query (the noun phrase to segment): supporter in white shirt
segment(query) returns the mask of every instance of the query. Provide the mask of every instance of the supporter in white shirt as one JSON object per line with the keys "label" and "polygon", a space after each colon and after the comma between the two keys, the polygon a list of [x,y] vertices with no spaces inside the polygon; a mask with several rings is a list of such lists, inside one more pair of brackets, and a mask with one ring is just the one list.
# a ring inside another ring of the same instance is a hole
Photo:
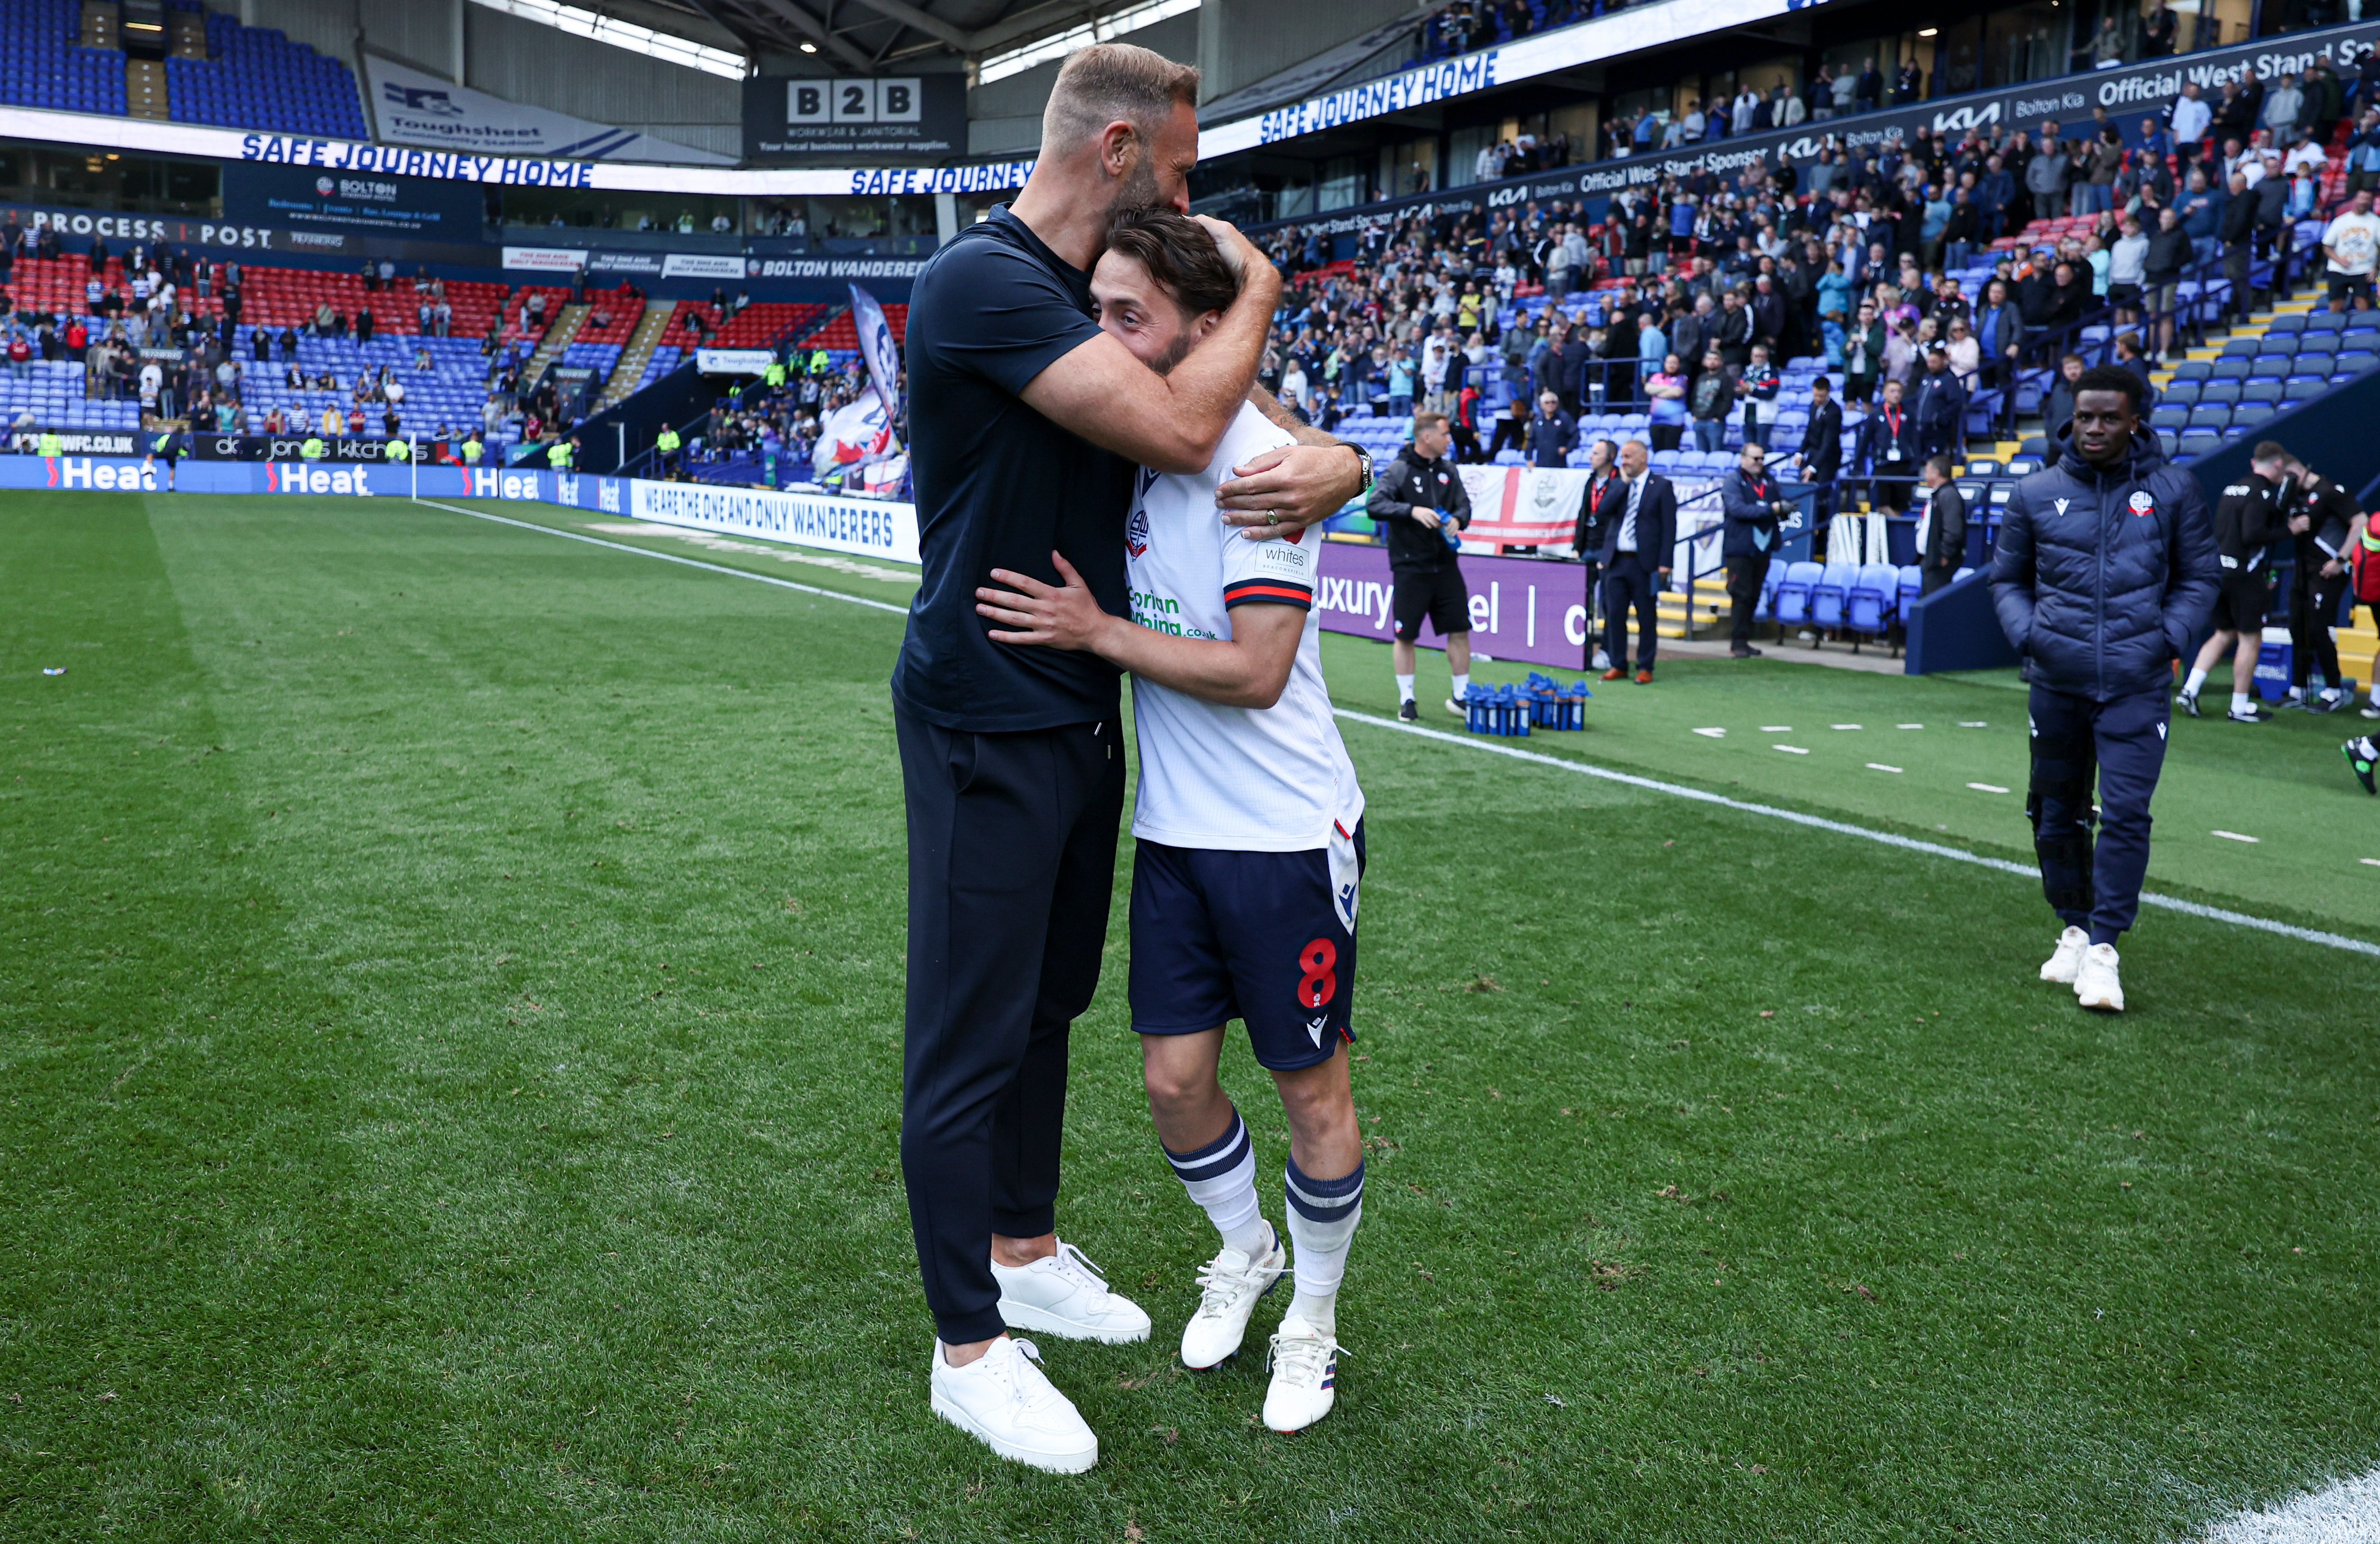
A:
{"label": "supporter in white shirt", "polygon": [[2325,148],[2313,142],[2312,139],[2301,136],[2298,143],[2289,150],[2283,160],[2283,171],[2293,177],[2302,166],[2319,176],[2327,168],[2328,157]]}
{"label": "supporter in white shirt", "polygon": [[2180,146],[2194,146],[2204,140],[2212,123],[2212,108],[2203,100],[2195,80],[2184,83],[2182,95],[2176,100],[2169,111],[2169,128],[2173,140]]}
{"label": "supporter in white shirt", "polygon": [[2380,215],[2374,214],[2374,190],[2367,188],[2355,192],[2348,210],[2333,219],[2324,231],[2322,244],[2325,255],[2328,300],[2332,310],[2344,310],[2351,300],[2361,309],[2369,310],[2373,306],[2375,266],[2380,266]]}

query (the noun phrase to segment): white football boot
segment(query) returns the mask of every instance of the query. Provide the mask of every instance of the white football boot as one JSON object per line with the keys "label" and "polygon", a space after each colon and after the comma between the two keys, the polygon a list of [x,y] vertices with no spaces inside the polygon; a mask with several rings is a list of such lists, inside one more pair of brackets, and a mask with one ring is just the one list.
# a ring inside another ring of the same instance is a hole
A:
{"label": "white football boot", "polygon": [[2096,944],[2087,948],[2075,979],[2074,989],[2079,1003],[2086,1008],[2120,1013],[2124,1008],[2124,998],[2119,976],[2119,954],[2112,944]]}
{"label": "white football boot", "polygon": [[1333,1335],[1298,1319],[1285,1319],[1270,1341],[1271,1377],[1261,1416],[1266,1427],[1284,1434],[1301,1430],[1326,1416],[1335,1404],[1335,1368],[1340,1347]]}
{"label": "white football boot", "polygon": [[1196,1371],[1213,1368],[1238,1352],[1256,1303],[1271,1290],[1287,1268],[1288,1251],[1276,1234],[1269,1253],[1256,1258],[1227,1246],[1199,1270],[1196,1279],[1202,1292],[1199,1306],[1184,1329],[1181,1346],[1183,1363]]}
{"label": "white football boot", "polygon": [[2070,925],[2061,932],[2053,954],[2040,967],[2039,977],[2045,981],[2069,985],[2074,984],[2084,954],[2089,947],[2089,936],[2086,930]]}
{"label": "white football boot", "polygon": [[1037,1348],[1028,1341],[1003,1336],[994,1340],[982,1356],[960,1368],[949,1366],[939,1340],[935,1347],[929,1381],[931,1408],[937,1416],[984,1442],[1000,1456],[1052,1473],[1077,1474],[1089,1470],[1098,1460],[1099,1441],[1070,1401],[1050,1383],[1041,1368]]}
{"label": "white football boot", "polygon": [[998,1307],[1004,1322],[1011,1327],[1067,1339],[1122,1344],[1148,1339],[1151,1327],[1149,1317],[1130,1300],[1110,1291],[1097,1269],[1077,1248],[1061,1240],[1054,1254],[1023,1267],[1006,1267],[994,1260],[990,1266],[1001,1293]]}

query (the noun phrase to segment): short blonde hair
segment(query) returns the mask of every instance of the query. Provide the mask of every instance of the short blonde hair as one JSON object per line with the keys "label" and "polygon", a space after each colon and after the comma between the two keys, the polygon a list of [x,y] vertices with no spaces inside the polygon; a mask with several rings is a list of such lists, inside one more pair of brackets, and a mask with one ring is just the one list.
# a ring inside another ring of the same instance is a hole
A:
{"label": "short blonde hair", "polygon": [[1041,155],[1064,154],[1120,118],[1129,123],[1148,141],[1177,104],[1196,105],[1200,75],[1196,67],[1180,65],[1137,44],[1095,43],[1072,55],[1062,68],[1044,108]]}

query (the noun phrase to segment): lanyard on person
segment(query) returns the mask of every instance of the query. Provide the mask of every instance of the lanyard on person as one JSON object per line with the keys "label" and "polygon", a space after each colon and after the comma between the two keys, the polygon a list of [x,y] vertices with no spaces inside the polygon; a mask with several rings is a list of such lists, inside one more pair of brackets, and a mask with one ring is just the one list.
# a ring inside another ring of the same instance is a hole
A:
{"label": "lanyard on person", "polygon": [[1895,461],[1900,460],[1902,454],[1898,443],[1902,416],[1901,410],[1896,407],[1887,406],[1881,412],[1888,425],[1888,442],[1886,459]]}

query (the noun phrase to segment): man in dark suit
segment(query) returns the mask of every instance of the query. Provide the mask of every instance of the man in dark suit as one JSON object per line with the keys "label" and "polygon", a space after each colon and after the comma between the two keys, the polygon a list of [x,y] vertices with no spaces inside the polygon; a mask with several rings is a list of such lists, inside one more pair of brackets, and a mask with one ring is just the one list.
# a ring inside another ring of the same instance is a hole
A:
{"label": "man in dark suit", "polygon": [[1950,583],[1964,560],[1966,516],[1962,494],[1951,477],[1951,462],[1948,455],[1937,454],[1926,460],[1921,480],[1932,492],[1925,516],[1922,518],[1917,546],[1923,594],[1930,594]]}
{"label": "man in dark suit", "polygon": [[1796,456],[1801,480],[1816,484],[1814,519],[1822,525],[1835,510],[1835,484],[1840,469],[1840,444],[1843,424],[1841,406],[1833,399],[1829,379],[1822,374],[1813,377],[1807,426]]}
{"label": "man in dark suit", "polygon": [[1721,483],[1721,499],[1725,523],[1721,548],[1731,607],[1730,654],[1740,660],[1762,653],[1750,643],[1753,618],[1783,520],[1793,513],[1793,507],[1782,499],[1778,482],[1765,468],[1765,452],[1756,442],[1746,442],[1740,454],[1739,464]]}
{"label": "man in dark suit", "polygon": [[1883,390],[1883,399],[1862,424],[1860,455],[1872,480],[1871,505],[1877,510],[1897,513],[1907,506],[1920,457],[1917,419],[1903,406],[1900,382],[1886,381]]}
{"label": "man in dark suit", "polygon": [[1924,456],[1957,450],[1962,439],[1966,395],[1956,375],[1949,371],[1947,350],[1938,343],[1929,346],[1925,357],[1925,371],[1915,380],[1911,412],[1917,421],[1918,453]]}
{"label": "man in dark suit", "polygon": [[[1600,554],[1608,533],[1602,512],[1606,494],[1619,480],[1619,444],[1608,438],[1599,438],[1589,447],[1589,480],[1585,489],[1575,527],[1572,546],[1574,554],[1586,569],[1585,589],[1591,613],[1599,607]],[[1599,642],[1596,650],[1597,670],[1609,665],[1609,652]]]}
{"label": "man in dark suit", "polygon": [[1627,616],[1632,606],[1637,614],[1638,628],[1635,681],[1650,685],[1658,647],[1657,603],[1670,574],[1676,530],[1676,497],[1670,480],[1649,470],[1647,445],[1633,437],[1620,449],[1620,476],[1609,484],[1598,511],[1606,529],[1599,559],[1604,567],[1605,645],[1611,663],[1601,677],[1609,682],[1627,676]]}
{"label": "man in dark suit", "polygon": [[1560,468],[1567,466],[1567,456],[1575,437],[1575,419],[1562,409],[1559,395],[1549,388],[1539,394],[1537,413],[1529,422],[1527,431],[1530,463],[1533,467]]}

